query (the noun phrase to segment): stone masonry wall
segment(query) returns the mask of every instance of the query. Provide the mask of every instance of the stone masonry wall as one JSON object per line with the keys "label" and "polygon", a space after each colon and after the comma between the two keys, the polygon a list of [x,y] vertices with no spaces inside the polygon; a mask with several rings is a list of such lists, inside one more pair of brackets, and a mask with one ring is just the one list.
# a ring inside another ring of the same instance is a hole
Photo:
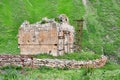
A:
{"label": "stone masonry wall", "polygon": [[42,66],[54,67],[65,68],[65,67],[70,68],[79,68],[83,67],[92,68],[98,68],[104,66],[107,60],[107,57],[105,56],[101,56],[101,58],[99,59],[94,60],[82,61],[71,60],[61,59],[40,59],[34,58],[27,56],[13,55],[0,55],[0,67],[12,65],[16,66],[27,67],[34,68],[38,68]]}
{"label": "stone masonry wall", "polygon": [[55,56],[63,55],[65,53],[72,53],[74,50],[74,27],[70,25],[68,20],[67,16],[66,16],[62,14],[62,15],[59,16],[58,21],[57,21],[54,19],[49,19],[46,17],[44,18],[40,21],[33,24],[31,24],[27,21],[24,21],[20,27],[18,33],[18,43],[20,50],[20,54],[23,55],[30,55],[43,54],[45,53]]}

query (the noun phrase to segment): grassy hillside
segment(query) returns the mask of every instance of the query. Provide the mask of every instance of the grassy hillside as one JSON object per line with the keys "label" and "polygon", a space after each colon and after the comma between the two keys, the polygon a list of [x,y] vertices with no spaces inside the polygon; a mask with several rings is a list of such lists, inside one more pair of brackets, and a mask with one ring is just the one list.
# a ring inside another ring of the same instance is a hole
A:
{"label": "grassy hillside", "polygon": [[74,28],[78,28],[73,20],[80,19],[84,18],[84,23],[82,41],[82,49],[85,51],[91,51],[98,54],[102,54],[115,56],[116,61],[117,60],[120,59],[120,23],[119,25],[120,19],[120,11],[119,7],[120,2],[117,0],[87,0],[87,5],[85,6],[83,5],[82,0],[56,0],[31,0],[11,0],[13,1],[7,0],[0,0],[0,53],[3,54],[9,53],[14,54],[19,54],[19,50],[17,47],[17,39],[18,29],[23,21],[26,20],[30,21],[30,23],[33,23],[40,20],[44,17],[53,18],[57,16],[62,13],[66,14],[70,19],[70,23],[76,27]]}
{"label": "grassy hillside", "polygon": [[39,69],[31,69],[25,68],[25,73],[21,75],[21,68],[17,67],[18,68],[12,67],[0,68],[0,80],[22,80],[20,79],[27,80],[119,80],[120,78],[120,65],[112,62],[113,61],[119,63],[120,61],[120,1],[118,0],[87,0],[87,4],[85,5],[84,6],[82,0],[0,0],[0,54],[19,54],[19,51],[17,43],[17,39],[18,29],[24,20],[28,20],[31,23],[33,23],[40,20],[44,17],[53,18],[57,16],[62,13],[66,14],[69,18],[70,19],[70,23],[77,29],[76,23],[72,20],[80,19],[84,19],[83,33],[82,38],[82,49],[83,49],[81,53],[66,54],[63,56],[55,57],[48,55],[39,55],[35,57],[42,58],[59,58],[59,59],[63,58],[70,59],[83,60],[94,59],[98,58],[100,54],[104,54],[108,56],[109,56],[109,60],[106,65],[102,68],[96,69],[66,69],[60,69],[54,68],[56,69],[46,67],[42,67]]}
{"label": "grassy hillside", "polygon": [[69,16],[71,24],[74,24],[73,20],[76,19],[81,19],[84,14],[84,7],[81,1],[77,0],[45,0],[13,0],[12,1],[8,0],[0,0],[0,53],[3,54],[9,53],[14,54],[19,54],[19,49],[17,47],[17,39],[18,29],[24,20],[27,20],[31,22],[29,23],[33,23],[37,21],[41,20],[41,18],[45,17],[52,18],[56,17],[60,14],[63,13]]}
{"label": "grassy hillside", "polygon": [[119,71],[120,67],[119,69],[120,66],[114,64],[114,66],[109,64],[109,65],[106,66],[100,69],[85,68],[79,69],[65,69],[53,68],[55,69],[47,67],[42,67],[38,69],[32,69],[24,68],[24,73],[21,67],[10,67],[10,66],[8,67],[0,68],[0,79],[3,80],[119,80],[120,78],[120,69]]}
{"label": "grassy hillside", "polygon": [[87,5],[85,7],[86,13],[84,17],[85,21],[85,22],[82,41],[84,49],[92,51],[96,53],[108,55],[111,59],[111,60],[115,60],[116,59],[119,63],[120,57],[120,22],[119,24],[120,20],[120,1],[116,0],[87,0]]}

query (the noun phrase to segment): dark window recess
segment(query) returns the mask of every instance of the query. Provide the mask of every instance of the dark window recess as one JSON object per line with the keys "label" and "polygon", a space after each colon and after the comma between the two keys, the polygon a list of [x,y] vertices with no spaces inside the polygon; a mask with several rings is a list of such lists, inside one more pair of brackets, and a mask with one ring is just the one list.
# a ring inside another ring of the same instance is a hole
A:
{"label": "dark window recess", "polygon": [[69,49],[74,49],[74,47],[73,47]]}
{"label": "dark window recess", "polygon": [[59,49],[61,50],[57,50],[59,51],[63,51],[65,49]]}
{"label": "dark window recess", "polygon": [[48,52],[51,53],[51,50]]}
{"label": "dark window recess", "polygon": [[67,19],[66,20],[67,22]]}
{"label": "dark window recess", "polygon": [[29,24],[26,23],[25,25],[27,26]]}
{"label": "dark window recess", "polygon": [[62,22],[62,19],[60,19],[60,22]]}
{"label": "dark window recess", "polygon": [[36,38],[34,35],[33,38]]}
{"label": "dark window recess", "polygon": [[64,36],[58,36],[58,39],[64,39]]}
{"label": "dark window recess", "polygon": [[70,34],[70,31],[63,31],[64,34]]}
{"label": "dark window recess", "polygon": [[57,46],[57,44],[53,44],[56,46]]}
{"label": "dark window recess", "polygon": [[32,41],[35,42],[35,40]]}

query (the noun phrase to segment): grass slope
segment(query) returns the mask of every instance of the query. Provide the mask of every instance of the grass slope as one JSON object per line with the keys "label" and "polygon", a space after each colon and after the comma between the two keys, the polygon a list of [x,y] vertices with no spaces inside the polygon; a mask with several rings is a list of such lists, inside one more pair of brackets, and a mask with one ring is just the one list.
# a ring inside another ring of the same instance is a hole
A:
{"label": "grass slope", "polygon": [[84,17],[85,21],[85,23],[83,33],[82,43],[84,50],[89,51],[87,50],[92,51],[99,54],[104,54],[110,56],[112,56],[112,60],[113,58],[116,59],[119,63],[120,61],[120,22],[119,24],[120,20],[120,1],[116,0],[87,0],[87,5],[85,7],[86,13]]}
{"label": "grass slope", "polygon": [[19,49],[17,47],[17,39],[18,29],[24,20],[27,20],[31,22],[29,23],[33,23],[37,21],[41,20],[41,18],[45,17],[52,18],[56,17],[60,14],[63,13],[70,17],[70,21],[71,23],[75,23],[72,21],[75,19],[81,19],[84,13],[84,6],[83,6],[81,1],[77,0],[45,0],[13,0],[12,1],[8,0],[0,0],[0,53],[3,54],[9,53],[14,54],[15,54],[19,53]]}
{"label": "grass slope", "polygon": [[29,23],[33,23],[37,21],[41,20],[41,18],[46,17],[52,18],[57,16],[62,13],[66,14],[70,19],[70,23],[75,26],[76,30],[78,28],[73,20],[80,19],[84,18],[84,23],[82,39],[82,49],[85,51],[91,51],[98,54],[102,54],[115,56],[115,57],[118,61],[120,58],[120,34],[119,36],[120,30],[120,23],[119,25],[120,19],[120,12],[119,7],[120,2],[117,0],[87,0],[87,4],[85,7],[82,3],[82,0],[56,0],[31,0],[11,0],[13,1],[7,0],[0,0],[0,54],[4,54],[8,53],[13,54],[19,54],[19,50],[17,47],[17,39],[18,29],[24,20],[27,20],[31,22]]}
{"label": "grass slope", "polygon": [[57,57],[51,55],[45,54],[41,54],[33,56],[33,57],[42,59],[43,58],[57,59],[62,59],[75,60],[94,60],[100,58],[100,55],[92,53],[93,52],[75,52],[77,53],[73,52],[75,53],[71,53],[69,54],[67,53],[61,56],[57,56]]}
{"label": "grass slope", "polygon": [[108,63],[105,67],[98,69],[87,68],[77,69],[67,69],[53,68],[45,67],[41,67],[38,69],[32,69],[24,68],[24,73],[21,67],[14,67],[10,66],[1,68],[0,71],[0,79],[3,80],[119,80],[120,78],[120,69],[119,71],[120,67],[119,65],[112,64]]}
{"label": "grass slope", "polygon": [[[72,59],[81,60],[81,59],[85,60],[90,59],[94,59],[99,57],[99,55],[95,55],[98,54],[103,54],[114,57],[114,59],[116,59],[119,63],[120,57],[120,23],[119,25],[120,19],[120,1],[118,0],[87,0],[87,4],[85,7],[82,3],[82,0],[11,0],[13,1],[7,0],[0,0],[0,54],[8,54],[6,53],[13,54],[19,54],[19,50],[17,47],[17,39],[18,29],[21,24],[24,20],[27,20],[31,22],[29,23],[33,23],[40,20],[42,18],[47,16],[49,18],[55,17],[60,14],[63,13],[67,15],[70,19],[70,23],[75,26],[76,30],[78,28],[73,20],[77,19],[81,19],[84,18],[84,23],[82,40],[82,44],[83,52],[80,53],[66,54],[63,56],[56,57],[62,59]],[[42,67],[39,69],[31,69],[25,68],[25,74],[21,74],[21,69],[12,67],[4,68],[0,68],[0,80],[52,80],[119,80],[120,78],[120,65],[115,64],[110,61],[108,61],[108,63],[103,68],[97,69],[70,69],[72,70],[66,69],[62,69]],[[56,58],[48,55],[39,55],[35,57],[42,58]],[[96,54],[93,54],[93,52],[96,53]]]}

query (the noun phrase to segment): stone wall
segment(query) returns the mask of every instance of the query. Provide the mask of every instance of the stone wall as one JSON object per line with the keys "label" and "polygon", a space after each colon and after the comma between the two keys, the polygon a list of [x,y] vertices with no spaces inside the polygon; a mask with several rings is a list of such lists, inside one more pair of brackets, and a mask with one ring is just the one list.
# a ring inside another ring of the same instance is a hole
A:
{"label": "stone wall", "polygon": [[31,24],[27,21],[23,22],[23,23],[20,27],[18,33],[18,42],[20,50],[20,54],[25,55],[31,55],[42,54],[46,53],[54,56],[63,55],[65,53],[70,53],[74,51],[73,47],[74,39],[74,30],[73,26],[71,26],[68,22],[68,18],[64,15],[65,16],[61,15],[60,14],[59,19],[60,22],[55,21],[55,19],[52,19],[44,18],[40,21],[33,24]]}
{"label": "stone wall", "polygon": [[29,56],[12,55],[0,55],[0,65],[1,67],[4,66],[12,65],[17,66],[27,67],[34,68],[38,68],[42,66],[54,67],[65,68],[79,68],[83,67],[92,68],[98,68],[104,66],[107,60],[107,57],[105,56],[101,56],[101,58],[99,59],[94,60],[82,61],[71,60],[61,59],[41,59],[33,58]]}

